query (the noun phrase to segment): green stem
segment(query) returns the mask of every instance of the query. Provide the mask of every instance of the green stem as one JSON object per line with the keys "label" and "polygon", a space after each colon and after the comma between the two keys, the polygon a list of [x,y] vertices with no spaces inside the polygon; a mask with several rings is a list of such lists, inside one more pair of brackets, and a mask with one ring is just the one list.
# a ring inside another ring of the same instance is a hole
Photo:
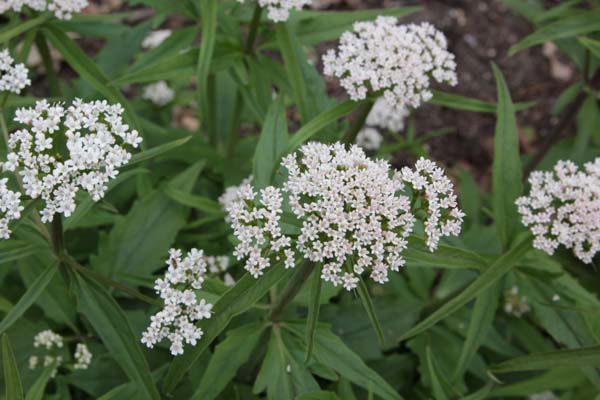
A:
{"label": "green stem", "polygon": [[296,272],[289,282],[288,286],[280,293],[276,301],[272,306],[270,313],[268,315],[268,319],[274,322],[279,322],[287,307],[295,297],[301,289],[303,285],[310,275],[314,268],[313,264],[307,261],[303,261],[297,268]]}
{"label": "green stem", "polygon": [[348,129],[344,134],[342,138],[342,142],[346,144],[351,144],[355,143],[357,135],[363,127],[368,116],[368,115],[373,107],[374,101],[369,99],[362,105],[357,115]]}
{"label": "green stem", "polygon": [[42,34],[37,34],[35,40],[35,42],[38,49],[42,58],[43,63],[46,70],[46,76],[49,84],[50,90],[51,95],[55,97],[60,97],[61,93],[58,77],[54,67],[53,63],[48,46],[46,40]]}
{"label": "green stem", "polygon": [[245,52],[250,55],[254,53],[254,45],[257,37],[258,27],[259,26],[262,12],[262,9],[258,3],[256,3],[253,14],[249,29],[248,38],[247,36],[245,47]]}
{"label": "green stem", "polygon": [[52,229],[51,236],[53,248],[57,258],[62,259],[65,253],[64,240],[64,233],[62,221],[62,217],[60,214],[56,214],[52,222]]}
{"label": "green stem", "polygon": [[106,286],[112,287],[128,294],[133,297],[152,305],[162,306],[162,302],[147,296],[134,289],[120,283],[112,280],[88,268],[86,268],[81,265],[71,256],[67,254],[63,254],[62,260],[71,268],[92,279],[93,279]]}

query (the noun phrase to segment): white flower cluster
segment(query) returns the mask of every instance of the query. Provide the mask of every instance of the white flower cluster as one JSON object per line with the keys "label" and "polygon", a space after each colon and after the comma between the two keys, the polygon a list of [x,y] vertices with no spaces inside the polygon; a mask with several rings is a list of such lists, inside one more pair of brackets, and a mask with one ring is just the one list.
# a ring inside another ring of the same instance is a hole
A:
{"label": "white flower cluster", "polygon": [[346,32],[341,36],[338,51],[330,50],[323,57],[325,75],[339,77],[341,86],[345,88],[352,100],[364,100],[368,93],[381,91],[389,105],[399,110],[418,107],[421,103],[429,100],[432,96],[430,89],[430,79],[452,85],[457,83],[455,56],[447,51],[447,42],[445,36],[428,23],[401,25],[397,25],[398,20],[394,17],[380,16],[374,21],[356,22],[353,27],[355,32]]}
{"label": "white flower cluster", "polygon": [[2,0],[0,3],[0,14],[11,10],[20,13],[23,7],[28,7],[38,12],[50,11],[54,13],[57,18],[65,20],[71,19],[74,13],[78,13],[86,7],[88,6],[88,0]]}
{"label": "white flower cluster", "polygon": [[300,148],[299,153],[286,156],[281,164],[289,171],[283,190],[289,195],[288,204],[301,225],[299,236],[292,238],[283,234],[280,225],[283,202],[283,195],[277,188],[269,187],[261,190],[261,199],[257,202],[252,188],[248,183],[241,188],[237,199],[228,206],[235,235],[240,241],[235,253],[239,260],[247,257],[246,268],[256,278],[271,264],[271,257],[278,259],[285,255],[285,267],[293,267],[296,249],[305,258],[313,262],[323,264],[322,278],[336,285],[342,285],[348,290],[355,288],[359,281],[359,275],[368,270],[372,279],[379,283],[387,283],[389,271],[397,271],[405,264],[401,252],[407,247],[407,237],[412,232],[416,217],[412,214],[410,198],[401,193],[406,189],[403,177],[409,178],[411,186],[428,201],[427,234],[431,252],[435,249],[442,235],[458,233],[463,214],[456,206],[456,197],[451,193],[452,185],[438,167],[432,168],[422,160],[417,164],[417,173],[409,170],[398,173],[392,178],[390,165],[386,161],[369,159],[357,145],[348,150],[341,144],[309,143]]}
{"label": "white flower cluster", "polygon": [[428,215],[424,223],[428,247],[432,252],[436,249],[441,238],[452,235],[459,236],[464,214],[458,207],[456,195],[453,190],[453,185],[449,178],[445,175],[444,170],[431,161],[421,157],[416,163],[414,170],[405,166],[401,171],[401,179],[413,189],[413,196],[419,196]]}
{"label": "white flower cluster", "polygon": [[260,190],[260,199],[256,199],[256,195],[250,184],[244,184],[238,189],[237,200],[232,202],[226,207],[234,233],[239,242],[236,246],[233,254],[239,259],[246,258],[245,268],[252,276],[256,278],[263,274],[263,270],[271,265],[271,255],[277,260],[285,258],[284,264],[286,269],[294,267],[294,252],[290,249],[291,239],[283,234],[279,222],[282,212],[283,197],[280,190],[274,187],[268,187]]}
{"label": "white flower cluster", "polygon": [[300,149],[300,159],[294,154],[287,156],[282,163],[289,175],[284,189],[291,194],[289,202],[293,212],[303,222],[297,245],[306,258],[314,262],[323,263],[322,278],[336,285],[342,284],[348,290],[355,288],[358,282],[358,276],[369,268],[371,278],[379,284],[388,281],[388,271],[398,271],[405,261],[400,254],[407,246],[406,238],[411,232],[416,218],[410,213],[410,199],[397,193],[403,189],[403,183],[390,178],[390,166],[386,161],[369,159],[359,147],[353,146],[348,150],[341,144],[327,145],[319,143],[309,143]]}
{"label": "white flower cluster", "polygon": [[226,286],[233,286],[235,283],[235,281],[231,274],[227,272],[229,265],[229,261],[230,261],[228,256],[223,255],[221,256],[205,256],[206,262],[208,267],[208,271],[212,274],[217,275],[217,276],[223,274],[222,279]]}
{"label": "white flower cluster", "polygon": [[175,97],[175,93],[173,89],[171,89],[165,81],[160,81],[146,86],[143,91],[142,98],[162,107],[171,102]]}
{"label": "white flower cluster", "polygon": [[26,87],[30,85],[31,81],[28,77],[28,70],[23,63],[15,64],[15,60],[11,56],[8,50],[6,49],[0,51],[0,92],[10,92],[18,94]]}
{"label": "white flower cluster", "polygon": [[365,127],[357,134],[356,141],[357,145],[365,150],[370,151],[374,151],[379,149],[384,140],[382,136],[377,129],[370,127]]}
{"label": "white flower cluster", "polygon": [[[227,210],[232,203],[240,201],[240,188],[246,185],[249,185],[252,181],[253,177],[254,176],[250,175],[241,182],[240,185],[235,185],[227,187],[223,193],[218,199],[218,201],[221,205],[224,210]],[[225,222],[230,222],[229,214],[225,218]]]}
{"label": "white flower cluster", "polygon": [[[281,22],[285,21],[289,18],[289,14],[290,10],[301,10],[305,6],[311,5],[312,0],[258,0],[260,6],[268,9],[268,18],[275,22]],[[244,3],[245,0],[237,0],[241,3]]]}
{"label": "white flower cluster", "polygon": [[[50,351],[54,350],[55,352],[59,349],[63,348],[64,344],[62,336],[50,330],[44,330],[35,335],[34,338],[33,344],[35,348],[43,347],[45,350]],[[43,362],[42,366],[45,368],[50,366],[54,367],[50,377],[55,378],[58,369],[62,364],[63,360],[62,356],[54,354],[55,355],[46,354],[43,358]],[[29,358],[28,362],[30,370],[36,369],[40,362],[40,357],[34,355]]]}
{"label": "white flower cluster", "polygon": [[[79,189],[87,191],[95,202],[104,196],[109,181],[118,175],[118,168],[126,164],[131,158],[129,147],[136,148],[142,140],[137,131],[129,130],[129,126],[123,123],[121,116],[123,109],[120,105],[111,105],[104,101],[84,102],[77,98],[66,110],[62,104],[50,104],[44,100],[36,102],[35,108],[22,108],[16,111],[15,121],[28,126],[11,134],[9,138],[7,160],[3,165],[3,171],[18,171],[22,179],[25,194],[33,198],[40,198],[46,203],[42,212],[42,221],[47,222],[52,221],[55,214],[59,213],[68,218],[76,209],[75,196]],[[64,148],[67,154],[59,155],[59,149]]]}
{"label": "white flower cluster", "polygon": [[201,289],[207,270],[207,263],[202,250],[192,249],[182,260],[182,251],[171,248],[169,258],[167,262],[168,268],[163,279],[159,278],[155,282],[155,289],[163,300],[165,305],[163,309],[151,317],[151,324],[144,333],[141,342],[151,349],[163,339],[167,339],[171,342],[170,351],[172,355],[183,354],[183,342],[194,346],[203,334],[203,330],[195,326],[196,321],[210,318],[212,306],[203,299],[198,300],[195,290]]}
{"label": "white flower cluster", "polygon": [[366,119],[366,124],[370,126],[388,130],[395,133],[400,132],[404,129],[404,120],[411,114],[408,108],[398,108],[393,106],[383,97],[379,97],[375,102],[373,107]]}
{"label": "white flower cluster", "polygon": [[586,163],[581,171],[572,161],[559,161],[555,166],[553,171],[534,171],[529,178],[529,183],[531,187],[529,195],[518,198],[516,203],[524,225],[529,227],[534,236],[534,247],[552,255],[560,244],[573,251],[576,257],[586,263],[591,263],[594,256],[600,249],[600,157],[593,162]]}
{"label": "white flower cluster", "polygon": [[518,286],[513,286],[512,288],[504,293],[504,311],[508,314],[519,318],[531,310],[529,305],[527,297],[519,294],[519,290]]}
{"label": "white flower cluster", "polygon": [[170,37],[173,31],[166,29],[162,30],[157,30],[150,33],[142,42],[141,46],[146,49],[150,49],[158,47],[161,44],[169,37]]}
{"label": "white flower cluster", "polygon": [[89,350],[86,344],[82,343],[78,343],[76,346],[76,350],[74,354],[75,364],[73,365],[74,369],[84,370],[88,369],[91,363],[93,356]]}
{"label": "white flower cluster", "polygon": [[21,204],[20,198],[21,194],[18,192],[14,192],[8,189],[7,185],[8,179],[2,178],[0,181],[0,238],[7,239],[10,237],[11,231],[9,228],[9,223],[13,220],[19,219],[24,208]]}

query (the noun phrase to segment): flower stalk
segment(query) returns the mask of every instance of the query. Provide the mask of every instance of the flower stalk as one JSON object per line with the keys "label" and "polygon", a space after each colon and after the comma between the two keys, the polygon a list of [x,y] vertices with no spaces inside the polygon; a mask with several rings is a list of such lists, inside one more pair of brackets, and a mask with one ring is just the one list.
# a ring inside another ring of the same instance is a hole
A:
{"label": "flower stalk", "polygon": [[267,318],[274,322],[279,322],[287,308],[299,292],[304,284],[307,280],[314,269],[314,265],[310,262],[304,260],[297,268],[296,272],[286,287],[279,295],[275,302],[272,306]]}

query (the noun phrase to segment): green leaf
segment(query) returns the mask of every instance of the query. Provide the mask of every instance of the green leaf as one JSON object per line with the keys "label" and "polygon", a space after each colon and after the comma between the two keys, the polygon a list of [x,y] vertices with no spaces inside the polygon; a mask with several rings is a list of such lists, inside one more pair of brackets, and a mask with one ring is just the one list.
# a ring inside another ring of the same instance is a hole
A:
{"label": "green leaf", "polygon": [[26,395],[25,400],[43,400],[46,388],[46,387],[51,378],[56,366],[52,365],[44,368],[43,372],[29,389]]}
{"label": "green leaf", "polygon": [[124,96],[117,90],[109,85],[109,80],[93,61],[88,57],[74,41],[63,32],[55,27],[51,26],[47,26],[42,29],[44,34],[53,47],[57,49],[69,64],[79,75],[82,79],[91,85],[111,102],[120,104],[124,107],[125,111],[134,127],[137,125],[137,119]]}
{"label": "green leaf", "polygon": [[52,279],[58,268],[57,267],[58,263],[56,262],[49,266],[44,271],[29,288],[16,304],[0,323],[0,334],[4,333],[8,328],[22,316],[37,299]]}
{"label": "green leaf", "polygon": [[562,18],[539,29],[524,38],[509,48],[509,55],[513,55],[519,51],[524,49],[544,42],[549,41],[583,35],[600,30],[600,9],[588,11],[583,11],[575,15],[566,18]]}
{"label": "green leaf", "polygon": [[591,346],[586,348],[558,350],[522,356],[511,359],[491,367],[491,370],[496,373],[519,371],[541,370],[557,368],[576,368],[591,367],[596,368],[600,367],[600,346]]}
{"label": "green leaf", "polygon": [[140,397],[148,399],[160,399],[147,362],[140,347],[139,336],[134,333],[127,318],[117,302],[109,295],[107,291],[96,283],[81,275],[78,275],[79,291],[79,310],[87,319],[97,333],[115,361],[119,364],[128,377],[136,384]]}
{"label": "green leaf", "polygon": [[192,77],[194,69],[197,63],[199,54],[197,49],[191,49],[180,53],[175,57],[170,54],[160,58],[153,63],[140,68],[134,72],[124,74],[124,75],[111,81],[110,86],[117,87],[134,83],[139,83],[154,82],[160,80],[166,80],[174,78],[179,78]]}
{"label": "green leaf", "polygon": [[182,205],[200,210],[212,215],[219,215],[224,216],[225,214],[221,205],[221,204],[211,199],[201,196],[190,194],[189,192],[173,188],[167,185],[164,191],[170,198]]}
{"label": "green leaf", "polygon": [[469,302],[496,282],[516,265],[515,264],[531,249],[532,238],[528,237],[518,239],[511,249],[501,256],[488,268],[482,272],[480,276],[476,279],[458,295],[446,302],[437,310],[430,315],[403,335],[401,340],[407,339],[427,330]]}
{"label": "green leaf", "polygon": [[501,72],[496,65],[492,64],[493,71],[496,79],[498,96],[498,109],[494,143],[494,153],[492,187],[492,199],[495,223],[497,228],[499,237],[504,249],[508,249],[519,228],[520,221],[515,202],[522,190],[522,170],[519,151],[519,142],[514,108],[507,85]]}
{"label": "green leaf", "polygon": [[295,397],[295,400],[340,400],[340,399],[334,392],[326,391],[318,391],[316,392],[306,393]]}
{"label": "green leaf", "polygon": [[462,349],[461,354],[454,372],[453,381],[461,378],[468,365],[470,364],[479,347],[483,342],[487,335],[489,330],[492,326],[498,303],[500,292],[498,283],[490,287],[486,295],[477,297],[473,308],[465,342]]}
{"label": "green leaf", "polygon": [[46,14],[42,14],[32,19],[22,22],[21,20],[17,23],[9,25],[8,27],[0,31],[0,43],[4,44],[13,38],[21,34],[39,26],[43,24],[52,18],[52,14],[48,13]]}
{"label": "green leaf", "polygon": [[183,138],[172,141],[135,154],[133,155],[127,165],[129,166],[149,160],[155,158],[181,146],[188,142],[193,136],[189,136]]}
{"label": "green leaf", "polygon": [[530,379],[522,380],[514,383],[501,386],[493,389],[492,393],[494,397],[505,396],[524,396],[545,391],[545,390],[566,389],[582,385],[586,380],[585,376],[579,370],[570,370],[569,373],[565,373],[565,370],[560,368],[545,372],[545,373],[535,376]]}
{"label": "green leaf", "polygon": [[426,346],[426,351],[427,367],[429,371],[430,380],[431,380],[432,389],[435,400],[448,400],[448,399],[438,375],[438,370],[435,365],[432,353],[431,352],[431,348]]}
{"label": "green leaf", "polygon": [[437,268],[456,269],[473,269],[478,270],[485,269],[488,264],[484,258],[473,252],[459,248],[441,244],[433,254],[427,246],[424,239],[414,236],[409,237],[408,242],[408,246],[403,254],[408,264],[412,265]]}
{"label": "green leaf", "polygon": [[20,375],[12,347],[9,338],[7,334],[2,334],[2,352],[5,388],[5,399],[16,400],[22,400],[24,396],[22,384]]}
{"label": "green leaf", "polygon": [[[496,104],[473,98],[466,97],[450,93],[433,90],[433,98],[428,102],[436,105],[454,109],[485,113],[497,113],[497,106]],[[515,105],[515,110],[520,111],[532,107],[536,102],[531,101],[529,102],[519,103]]]}
{"label": "green leaf", "polygon": [[285,278],[289,278],[293,274],[293,269],[284,269],[280,263],[269,268],[267,273],[256,280],[247,273],[216,302],[213,307],[213,315],[210,319],[202,321],[199,325],[204,330],[204,336],[197,346],[187,349],[183,355],[178,357],[173,361],[165,379],[164,388],[167,393],[171,393],[186,373],[209,345],[227,326],[233,317],[246,311],[267,294],[270,288]]}
{"label": "green leaf", "polygon": [[341,103],[330,109],[325,111],[307,123],[294,134],[290,138],[288,146],[288,153],[293,152],[305,142],[311,138],[321,130],[338,119],[352,112],[358,105],[362,104],[361,102],[357,102],[350,100],[344,101],[346,102]]}
{"label": "green leaf", "polygon": [[461,400],[485,400],[490,398],[490,396],[489,395],[493,387],[493,382],[490,382],[477,391],[463,397]]}
{"label": "green leaf", "polygon": [[[360,357],[349,349],[340,338],[335,335],[327,328],[319,326],[317,330],[314,353],[315,358],[321,363],[333,369],[343,377],[360,386],[367,390],[371,390],[377,395],[384,399],[397,400],[403,399],[392,386],[373,370],[366,365]],[[300,338],[304,338],[304,324],[286,323],[284,327]]]}
{"label": "green leaf", "polygon": [[600,40],[593,39],[588,37],[578,37],[577,40],[585,47],[596,57],[600,59]]}
{"label": "green leaf", "polygon": [[286,70],[287,76],[290,82],[295,103],[297,104],[302,121],[306,121],[308,117],[308,101],[305,81],[293,42],[292,41],[296,39],[290,31],[286,22],[276,23],[276,33],[280,51],[283,58]]}
{"label": "green leaf", "polygon": [[320,306],[322,287],[322,279],[321,277],[322,265],[318,264],[312,274],[312,279],[310,293],[310,301],[308,305],[308,315],[306,327],[306,347],[305,362],[310,361],[312,354],[317,326]]}
{"label": "green leaf", "polygon": [[359,280],[357,288],[357,291],[363,307],[367,314],[381,346],[385,346],[385,341],[383,333],[376,313],[375,308],[368,289],[363,279],[359,275]]}
{"label": "green leaf", "polygon": [[200,120],[206,126],[214,127],[208,123],[211,117],[209,100],[207,96],[208,91],[208,78],[215,45],[217,29],[218,0],[204,0],[200,2],[201,20],[202,25],[201,40],[197,63],[196,78],[196,96],[198,104]]}
{"label": "green leaf", "polygon": [[270,185],[281,158],[287,148],[288,136],[287,123],[283,99],[280,97],[272,102],[268,110],[260,136],[256,148],[253,159],[253,186],[258,190]]}
{"label": "green leaf", "polygon": [[211,400],[216,398],[233,378],[240,366],[247,362],[258,342],[266,326],[264,322],[260,322],[246,325],[228,332],[227,337],[224,341],[217,345],[208,365],[207,369],[197,387],[191,400]]}
{"label": "green leaf", "polygon": [[0,265],[18,260],[32,255],[47,249],[45,247],[38,244],[35,244],[24,241],[14,240],[4,241],[0,242]]}

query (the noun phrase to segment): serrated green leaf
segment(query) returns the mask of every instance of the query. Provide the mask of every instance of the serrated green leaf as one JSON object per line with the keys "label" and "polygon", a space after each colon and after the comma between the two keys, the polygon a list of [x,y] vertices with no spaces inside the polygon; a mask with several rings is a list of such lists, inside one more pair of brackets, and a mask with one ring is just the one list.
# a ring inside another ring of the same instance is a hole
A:
{"label": "serrated green leaf", "polygon": [[513,268],[518,261],[531,249],[532,239],[528,236],[518,240],[511,249],[501,256],[491,265],[481,273],[481,275],[459,294],[443,304],[440,308],[431,314],[426,318],[403,335],[401,340],[407,339],[427,330],[463,306],[492,285]]}
{"label": "serrated green leaf", "polygon": [[200,325],[204,332],[204,336],[198,345],[185,351],[184,355],[175,358],[166,376],[164,386],[165,392],[171,393],[193,364],[210,344],[227,326],[233,317],[246,311],[264,296],[276,284],[285,278],[289,278],[294,271],[290,269],[284,269],[281,263],[270,267],[268,272],[258,279],[254,279],[247,273],[216,302],[212,310],[213,316],[208,320],[202,321]]}
{"label": "serrated green leaf", "polygon": [[58,268],[57,267],[58,263],[54,262],[53,264],[47,267],[43,273],[39,275],[39,276],[17,303],[3,319],[0,323],[0,334],[4,333],[8,328],[22,316],[37,299],[54,276]]}
{"label": "serrated green leaf", "polygon": [[241,365],[248,361],[251,354],[258,343],[260,337],[266,326],[264,323],[260,322],[246,325],[228,332],[225,340],[216,346],[215,350],[208,366],[191,399],[194,400],[210,400],[214,399],[219,395],[234,376]]}
{"label": "serrated green leaf", "polygon": [[519,41],[509,49],[509,55],[513,55],[519,51],[532,46],[548,41],[552,41],[586,34],[600,30],[600,9],[588,11],[582,11],[575,15],[566,18],[562,18],[554,22],[544,26]]}
{"label": "serrated green leaf", "polygon": [[256,148],[253,159],[253,185],[257,191],[269,185],[270,185],[281,158],[287,148],[288,136],[287,123],[283,99],[280,97],[271,103],[264,121],[262,130]]}
{"label": "serrated green leaf", "polygon": [[79,310],[87,319],[99,336],[111,355],[120,366],[132,382],[136,384],[140,397],[148,399],[161,399],[152,377],[148,364],[140,347],[139,336],[134,333],[127,318],[116,301],[98,284],[78,274],[79,296]]}
{"label": "serrated green leaf", "polygon": [[494,154],[492,184],[492,198],[494,218],[500,240],[504,249],[507,249],[519,230],[520,221],[515,202],[522,191],[522,169],[520,159],[518,134],[514,106],[507,85],[501,72],[496,65],[492,64],[493,71],[496,79],[498,96],[498,110],[494,141]]}
{"label": "serrated green leaf", "polygon": [[9,338],[7,334],[2,334],[2,354],[4,375],[5,391],[5,399],[16,400],[22,400],[24,395],[20,374],[18,368],[12,347]]}

